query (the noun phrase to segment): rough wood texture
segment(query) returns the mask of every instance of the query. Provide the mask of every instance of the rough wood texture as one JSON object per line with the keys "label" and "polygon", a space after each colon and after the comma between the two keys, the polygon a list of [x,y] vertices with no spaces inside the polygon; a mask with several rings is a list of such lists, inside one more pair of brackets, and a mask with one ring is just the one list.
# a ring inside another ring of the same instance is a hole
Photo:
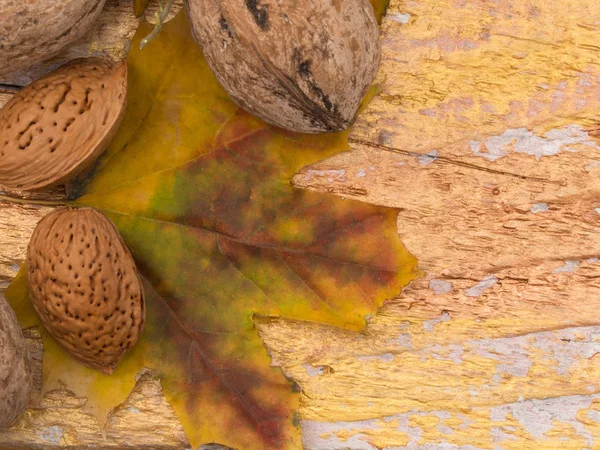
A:
{"label": "rough wood texture", "polygon": [[295,185],[401,208],[398,221],[400,235],[409,249],[418,257],[425,274],[372,318],[365,333],[356,334],[312,324],[269,319],[257,325],[274,359],[303,389],[301,413],[305,448],[314,450],[357,449],[591,449],[600,446],[600,322],[596,312],[600,305],[599,182],[600,67],[597,63],[600,7],[594,0],[441,1],[427,0],[404,2],[393,0],[383,26],[381,92],[361,115],[351,139],[352,151],[307,168],[294,178]]}
{"label": "rough wood texture", "polygon": [[[392,301],[370,322],[366,335],[352,336],[331,330],[329,339],[320,330],[304,327],[272,327],[263,334],[276,359],[304,387],[304,445],[312,449],[365,448],[597,448],[600,436],[599,321],[595,312],[600,304],[600,246],[595,238],[600,230],[598,139],[593,137],[599,121],[600,67],[594,63],[598,49],[600,6],[592,1],[551,2],[429,1],[392,4],[383,28],[382,91],[362,115],[351,138],[352,151],[305,169],[293,179],[297,186],[331,192],[400,208],[399,231],[405,245],[418,257],[427,277],[410,285],[397,300]],[[316,345],[288,348],[300,336]]]}
{"label": "rough wood texture", "polygon": [[[11,201],[0,200],[0,289],[4,290],[17,273],[24,259],[26,248],[34,228],[38,221],[44,216],[54,209],[49,206],[44,206],[33,204],[18,204]],[[0,191],[0,195],[6,194]],[[15,199],[19,200],[22,198],[18,197]]]}
{"label": "rough wood texture", "polygon": [[43,345],[39,330],[32,328],[24,332],[32,357],[34,373],[37,381],[27,410],[14,426],[0,434],[0,448],[9,449],[42,448],[46,449],[63,447],[76,448],[89,447],[106,449],[125,448],[167,450],[190,448],[184,433],[171,407],[163,396],[160,381],[153,379],[149,372],[141,373],[134,388],[126,401],[110,413],[105,424],[100,424],[94,416],[86,412],[84,408],[87,399],[77,397],[70,391],[63,389],[54,390],[47,392],[42,391],[42,371]]}

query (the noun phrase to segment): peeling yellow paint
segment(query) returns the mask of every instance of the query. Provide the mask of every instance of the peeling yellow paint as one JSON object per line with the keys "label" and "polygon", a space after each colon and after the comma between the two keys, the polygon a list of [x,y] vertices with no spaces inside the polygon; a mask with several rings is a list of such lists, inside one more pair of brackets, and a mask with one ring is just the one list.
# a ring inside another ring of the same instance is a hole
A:
{"label": "peeling yellow paint", "polygon": [[[595,135],[600,119],[600,3],[594,0],[519,0],[508,2],[488,0],[392,1],[383,28],[383,56],[380,93],[366,108],[350,138],[355,150],[310,167],[311,171],[345,171],[346,177],[328,184],[300,173],[293,181],[297,186],[347,195],[402,209],[397,223],[405,245],[418,257],[427,279],[415,281],[371,320],[365,334],[356,336],[311,326],[281,322],[259,326],[278,363],[302,386],[305,447],[320,449],[423,448],[515,449],[591,449],[600,447],[600,324],[597,313],[600,303],[600,245],[595,237],[600,230],[600,218],[593,214],[600,205],[600,180],[594,176],[600,144]],[[327,373],[309,378],[296,364],[299,359],[330,368]],[[287,340],[302,334],[306,346],[296,345],[293,358],[284,354]],[[325,437],[314,439],[316,430],[329,430]]]}
{"label": "peeling yellow paint", "polygon": [[[598,26],[599,6],[595,0],[544,1],[540,0],[503,2],[445,0],[426,0],[410,2],[392,2],[389,14],[411,14],[410,24],[402,24],[390,19],[385,22],[384,54],[382,75],[385,80],[382,94],[369,109],[370,117],[365,117],[358,126],[369,126],[371,134],[386,131],[395,136],[387,144],[407,150],[420,150],[441,146],[476,135],[500,134],[506,129],[530,124],[541,132],[572,123],[574,117],[584,127],[597,123],[600,115],[593,109],[599,105],[597,55],[600,50],[598,43]],[[385,113],[392,107],[396,109],[396,114]]]}
{"label": "peeling yellow paint", "polygon": [[[527,448],[554,449],[572,449],[597,448],[594,443],[599,434],[597,423],[588,421],[582,417],[590,410],[582,409],[577,413],[578,423],[549,419],[550,428],[545,431],[541,437],[535,427],[536,411],[532,412],[529,424],[524,424],[509,412],[502,420],[491,420],[494,413],[489,407],[466,412],[456,412],[436,411],[429,414],[420,412],[388,417],[369,424],[361,423],[352,424],[340,423],[338,428],[329,433],[324,433],[319,437],[324,441],[334,436],[339,443],[349,445],[342,448],[357,448],[349,443],[364,442],[376,448],[441,444],[460,446],[470,446],[476,449],[509,449],[514,450]],[[540,422],[544,422],[546,418],[540,417]]]}

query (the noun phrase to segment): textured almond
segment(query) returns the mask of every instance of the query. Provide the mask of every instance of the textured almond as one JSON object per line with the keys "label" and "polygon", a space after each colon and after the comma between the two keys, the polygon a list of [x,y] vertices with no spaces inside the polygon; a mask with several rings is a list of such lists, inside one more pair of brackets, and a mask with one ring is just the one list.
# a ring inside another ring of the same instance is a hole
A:
{"label": "textured almond", "polygon": [[53,56],[66,46],[82,37],[90,28],[101,12],[106,0],[0,0],[0,75],[27,68],[33,64]]}
{"label": "textured almond", "polygon": [[380,58],[379,29],[369,0],[299,0],[295,1],[269,0],[187,0],[186,7],[195,37],[202,47],[206,59],[218,80],[240,106],[269,123],[294,131],[313,133],[344,130],[351,125],[361,101],[377,73]]}
{"label": "textured almond", "polygon": [[64,208],[56,210],[41,220],[34,231],[27,252],[27,268],[29,292],[35,309],[47,330],[68,352],[82,363],[105,373],[112,373],[123,354],[135,344],[143,328],[145,319],[145,307],[142,286],[132,257],[114,224],[101,213],[90,208],[72,209]]}
{"label": "textured almond", "polygon": [[33,190],[61,184],[87,168],[99,157],[114,136],[123,117],[126,105],[127,81],[127,69],[125,61],[113,64],[98,58],[89,58],[72,61],[26,87],[5,104],[0,111],[0,187],[9,190]]}
{"label": "textured almond", "polygon": [[9,426],[24,411],[27,404],[32,385],[32,375],[28,353],[22,333],[15,314],[1,293],[0,296],[0,429]]}

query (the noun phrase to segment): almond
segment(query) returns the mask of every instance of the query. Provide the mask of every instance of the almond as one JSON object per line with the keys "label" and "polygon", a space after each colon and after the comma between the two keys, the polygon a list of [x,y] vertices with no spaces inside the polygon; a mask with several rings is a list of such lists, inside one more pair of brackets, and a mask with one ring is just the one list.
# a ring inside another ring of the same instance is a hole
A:
{"label": "almond", "polygon": [[294,131],[312,133],[328,132],[344,130],[352,124],[361,101],[377,73],[380,57],[379,30],[370,0],[337,0],[333,1],[313,0],[282,1],[260,0],[187,0],[186,7],[194,35],[201,46],[207,61],[219,81],[230,95],[240,106],[269,123]]}
{"label": "almond", "polygon": [[32,385],[32,373],[28,353],[19,323],[14,312],[1,293],[0,296],[0,429],[8,426],[22,414],[27,404]]}
{"label": "almond", "polygon": [[29,85],[8,101],[0,111],[0,188],[7,190],[35,190],[64,183],[91,165],[108,145],[116,132],[123,117],[126,105],[127,81],[127,69],[125,61],[114,64],[98,58],[76,59]]}
{"label": "almond", "polygon": [[1,0],[0,7],[0,75],[19,70],[25,69],[34,64],[53,56],[59,52],[67,45],[81,38],[88,31],[101,12],[106,0]]}
{"label": "almond", "polygon": [[132,257],[117,229],[107,217],[92,208],[71,209],[61,208],[44,217],[38,224],[29,243],[27,254],[27,275],[29,291],[33,305],[43,324],[58,343],[83,364],[108,374],[112,373],[123,354],[134,345],[142,331],[145,320],[145,307],[142,286]]}

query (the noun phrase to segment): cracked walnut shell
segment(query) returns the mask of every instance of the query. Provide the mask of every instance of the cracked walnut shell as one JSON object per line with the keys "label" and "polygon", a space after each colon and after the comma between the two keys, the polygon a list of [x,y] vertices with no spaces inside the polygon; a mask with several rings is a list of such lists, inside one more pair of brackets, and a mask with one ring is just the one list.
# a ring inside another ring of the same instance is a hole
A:
{"label": "cracked walnut shell", "polygon": [[70,209],[61,208],[44,217],[38,224],[33,234],[27,250],[27,277],[29,290],[33,305],[42,323],[58,343],[83,364],[108,374],[113,372],[123,354],[134,345],[143,329],[145,318],[145,305],[141,281],[137,273],[134,261],[116,227],[106,216],[91,208]]}
{"label": "cracked walnut shell", "polygon": [[353,122],[361,101],[375,78],[380,60],[379,30],[370,0],[336,0],[332,1],[312,0],[293,1],[271,0],[188,0],[185,5],[195,38],[201,46],[207,61],[217,78],[232,98],[243,108],[267,122],[293,131],[311,133],[332,132],[347,129]]}
{"label": "cracked walnut shell", "polygon": [[125,112],[127,87],[127,69],[125,61],[114,64],[98,58],[76,59],[27,86],[7,102],[0,111],[0,188],[7,190],[34,190],[62,184],[90,166],[106,148],[114,136]]}

